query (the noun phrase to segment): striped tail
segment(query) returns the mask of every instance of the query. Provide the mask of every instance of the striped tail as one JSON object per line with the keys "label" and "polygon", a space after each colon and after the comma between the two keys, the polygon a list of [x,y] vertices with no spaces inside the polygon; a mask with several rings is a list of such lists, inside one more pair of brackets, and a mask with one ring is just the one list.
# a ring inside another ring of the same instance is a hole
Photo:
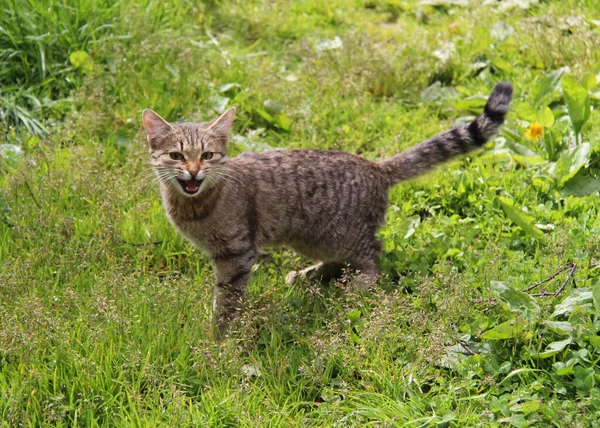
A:
{"label": "striped tail", "polygon": [[488,100],[483,112],[477,119],[470,124],[452,129],[427,140],[394,157],[381,161],[377,164],[390,180],[390,185],[415,177],[456,156],[467,153],[480,147],[496,134],[503,122],[511,100],[513,89],[511,83],[503,82],[496,85]]}

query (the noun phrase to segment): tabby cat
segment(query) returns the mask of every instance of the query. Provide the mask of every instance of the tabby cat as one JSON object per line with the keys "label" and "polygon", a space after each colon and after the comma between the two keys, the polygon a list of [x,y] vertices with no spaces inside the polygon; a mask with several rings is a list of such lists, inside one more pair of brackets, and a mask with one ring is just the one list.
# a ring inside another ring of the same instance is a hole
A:
{"label": "tabby cat", "polygon": [[216,274],[214,290],[213,316],[217,337],[222,337],[241,306],[252,267],[262,247],[285,246],[321,263],[305,270],[288,274],[288,284],[304,274],[327,280],[337,276],[346,265],[357,271],[357,284],[366,287],[377,278],[379,272],[375,260],[382,248],[375,235],[384,221],[388,200],[388,190],[397,183],[414,177],[449,159],[480,147],[494,135],[502,124],[512,96],[512,84],[505,82],[497,85],[490,96],[482,114],[470,124],[446,131],[391,158],[376,163],[346,152],[313,150],[280,150],[263,153],[245,153],[233,158],[227,157],[227,142],[236,108],[231,108],[213,121],[206,123],[169,123],[152,110],[144,109],[143,122],[150,147],[151,164],[157,175],[166,214],[182,235],[212,258]]}

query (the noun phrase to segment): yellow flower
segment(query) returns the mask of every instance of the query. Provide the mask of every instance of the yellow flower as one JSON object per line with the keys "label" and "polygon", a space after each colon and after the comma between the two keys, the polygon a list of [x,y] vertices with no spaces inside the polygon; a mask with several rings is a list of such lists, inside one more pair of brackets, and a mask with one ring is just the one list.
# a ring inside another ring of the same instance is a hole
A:
{"label": "yellow flower", "polygon": [[539,123],[535,122],[531,122],[528,128],[526,129],[525,134],[525,138],[532,141],[536,141],[540,139],[542,137],[543,133],[543,128]]}

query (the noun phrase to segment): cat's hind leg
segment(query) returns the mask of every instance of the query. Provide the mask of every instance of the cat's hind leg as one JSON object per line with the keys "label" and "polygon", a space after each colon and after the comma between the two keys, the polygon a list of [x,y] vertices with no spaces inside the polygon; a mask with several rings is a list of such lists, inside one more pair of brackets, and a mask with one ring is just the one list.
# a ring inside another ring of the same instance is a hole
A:
{"label": "cat's hind leg", "polygon": [[381,274],[379,268],[375,262],[374,258],[369,259],[355,260],[350,263],[350,267],[355,271],[355,275],[350,282],[350,285],[357,290],[363,292],[368,291],[369,287],[375,284]]}
{"label": "cat's hind leg", "polygon": [[286,277],[286,284],[291,285],[301,279],[316,280],[326,283],[333,279],[339,278],[342,274],[345,266],[343,263],[331,262],[322,262],[298,271],[290,271]]}
{"label": "cat's hind leg", "polygon": [[370,286],[374,285],[380,276],[380,271],[375,259],[381,254],[382,246],[381,242],[377,239],[374,233],[367,233],[355,248],[354,253],[348,256],[350,268],[355,271],[355,275],[351,282],[351,286],[360,291],[367,291]]}

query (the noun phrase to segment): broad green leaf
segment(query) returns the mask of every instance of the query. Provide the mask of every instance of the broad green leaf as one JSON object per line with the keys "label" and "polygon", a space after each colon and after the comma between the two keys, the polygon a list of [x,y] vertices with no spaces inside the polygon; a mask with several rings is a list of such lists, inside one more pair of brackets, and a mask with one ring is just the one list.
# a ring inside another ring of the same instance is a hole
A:
{"label": "broad green leaf", "polygon": [[556,163],[555,176],[560,187],[564,186],[571,178],[573,178],[582,167],[587,164],[590,158],[591,151],[591,147],[589,143],[583,143],[568,151],[563,152]]}
{"label": "broad green leaf", "polygon": [[563,350],[572,342],[572,338],[570,337],[561,341],[557,341],[550,343],[544,351],[538,354],[538,357],[545,359],[557,354]]}
{"label": "broad green leaf", "polygon": [[[540,409],[540,404],[541,400],[533,400],[531,401],[527,401],[520,404],[520,410],[527,415]],[[527,421],[525,426],[529,426],[529,423],[528,425]]]}
{"label": "broad green leaf", "polygon": [[505,72],[509,73],[513,73],[514,69],[511,63],[503,58],[497,57],[491,60],[492,65]]}
{"label": "broad green leaf", "polygon": [[533,226],[534,220],[529,216],[521,210],[516,209],[513,205],[511,201],[500,196],[499,201],[508,218],[514,223],[520,227],[527,234],[542,242],[544,241],[543,232]]}
{"label": "broad green leaf", "polygon": [[28,148],[28,149],[32,149],[36,146],[37,146],[40,141],[40,139],[39,137],[34,135],[23,141],[24,146]]}
{"label": "broad green leaf", "polygon": [[257,113],[265,120],[270,123],[273,123],[274,119],[268,112],[263,109],[259,108],[256,108],[255,111]]}
{"label": "broad green leaf", "polygon": [[519,103],[514,110],[518,117],[529,122],[539,122],[542,126],[547,128],[552,127],[555,121],[555,118],[550,108],[546,106],[541,106],[543,107],[537,109],[533,106],[527,103]]}
{"label": "broad green leaf", "polygon": [[571,331],[572,331],[574,327],[570,322],[566,321],[554,321],[546,320],[542,323],[545,325],[551,330],[558,334],[565,335],[569,335]]}
{"label": "broad green leaf", "polygon": [[580,288],[572,291],[571,295],[564,299],[560,304],[556,306],[552,317],[563,315],[567,315],[571,313],[576,306],[581,305],[585,303],[589,303],[593,298],[593,294],[592,289],[588,288]]}
{"label": "broad green leaf", "polygon": [[[574,366],[575,378],[580,379],[582,380],[586,378],[590,375],[593,375],[595,371],[593,367],[589,367],[579,366],[579,365],[575,367]],[[587,352],[586,350],[586,354],[587,356]]]}
{"label": "broad green leaf", "polygon": [[465,254],[459,249],[457,248],[451,248],[445,253],[443,257],[446,258],[454,258],[461,257]]}
{"label": "broad green leaf", "polygon": [[437,100],[442,98],[442,85],[440,81],[436,81],[430,85],[421,92],[421,99],[426,102],[433,102]]}
{"label": "broad green leaf", "polygon": [[[455,368],[461,361],[463,356],[467,356],[471,353],[461,344],[457,344],[446,347],[446,354],[440,358],[439,362],[441,366],[449,368]],[[476,353],[490,353],[489,344],[480,342],[466,341],[470,350]],[[466,340],[463,337],[462,340]]]}
{"label": "broad green leaf", "polygon": [[289,131],[291,126],[291,120],[288,116],[283,114],[280,114],[276,116],[278,126],[286,131]]}
{"label": "broad green leaf", "polygon": [[497,281],[491,281],[491,287],[493,292],[497,295],[498,299],[506,305],[512,312],[521,316],[529,321],[533,321],[539,314],[540,309],[534,298],[514,288],[505,282]]}
{"label": "broad green leaf", "polygon": [[574,374],[574,370],[573,366],[565,366],[563,362],[558,362],[555,364],[556,374],[562,376],[570,375]]}
{"label": "broad green leaf", "polygon": [[459,101],[455,107],[458,110],[474,110],[478,112],[486,105],[487,101],[487,97],[480,95],[474,95],[476,96],[469,97]]}
{"label": "broad green leaf", "polygon": [[510,149],[511,154],[511,158],[520,165],[526,166],[531,165],[536,165],[540,164],[545,163],[545,160],[538,154],[527,147],[520,144],[511,142],[507,140],[505,143],[505,146]]}
{"label": "broad green leaf", "polygon": [[545,106],[544,106],[538,117],[539,117],[539,121],[544,127],[549,128],[553,126],[555,122],[555,118],[554,115],[549,107]]}
{"label": "broad green leaf", "polygon": [[447,423],[456,419],[456,413],[449,410],[444,413],[443,418],[441,422],[443,423]]}
{"label": "broad green leaf", "polygon": [[525,367],[523,368],[516,369],[511,372],[503,379],[496,385],[500,385],[511,378],[520,374],[523,373],[540,372],[544,370],[539,369],[527,368]]}
{"label": "broad green leaf", "polygon": [[94,63],[93,61],[87,52],[80,50],[72,52],[69,56],[69,60],[75,69],[81,69],[85,73],[93,71]]}
{"label": "broad green leaf", "polygon": [[587,391],[594,387],[595,383],[595,377],[594,379],[595,372],[594,367],[585,368],[581,366],[575,366],[574,373],[575,379],[573,380],[573,384],[576,388]]}
{"label": "broad green leaf", "polygon": [[579,85],[571,75],[564,75],[562,81],[563,95],[575,133],[579,134],[582,127],[589,118],[590,116],[590,100],[586,89]]}
{"label": "broad green leaf", "polygon": [[512,154],[512,159],[518,164],[522,166],[539,165],[545,163],[544,159],[540,157],[529,157],[521,156],[516,154]]}
{"label": "broad green leaf", "polygon": [[348,320],[352,321],[350,322],[355,322],[359,320],[361,316],[361,312],[360,309],[356,308],[351,310],[346,314]]}
{"label": "broad green leaf", "polygon": [[477,158],[477,163],[489,164],[493,165],[494,164],[498,164],[503,163],[501,164],[509,163],[512,158],[512,154],[506,149],[500,149],[498,150],[493,150],[485,153]]}
{"label": "broad green leaf", "polygon": [[594,348],[599,349],[600,347],[600,336],[595,335],[589,337],[589,342]]}
{"label": "broad green leaf", "polygon": [[568,69],[568,67],[562,67],[562,68],[555,70],[550,73],[545,77],[535,86],[532,92],[532,96],[534,97],[534,105],[548,105],[552,100],[552,93],[557,89],[563,75]]}
{"label": "broad green leaf", "polygon": [[409,237],[413,235],[420,223],[420,216],[413,216],[408,218],[407,218],[401,223],[397,229],[397,233],[403,236],[404,239],[408,239]]}
{"label": "broad green leaf", "polygon": [[480,338],[487,340],[503,340],[518,337],[524,328],[524,324],[514,319],[500,324],[493,328],[481,334]]}
{"label": "broad green leaf", "polygon": [[209,100],[211,108],[215,111],[220,113],[224,112],[230,100],[231,99],[227,97],[223,97],[216,95],[212,95]]}
{"label": "broad green leaf", "polygon": [[600,180],[589,177],[577,175],[566,182],[564,188],[560,190],[560,194],[566,196],[571,196],[582,197],[591,195],[600,192]]}
{"label": "broad green leaf", "polygon": [[426,102],[430,103],[443,104],[460,97],[460,93],[453,87],[442,86],[441,81],[435,81],[435,82],[423,90],[421,94],[421,99]]}
{"label": "broad green leaf", "polygon": [[527,103],[522,102],[518,104],[514,110],[518,117],[524,120],[531,122],[537,121],[538,117],[538,113],[534,107]]}
{"label": "broad green leaf", "polygon": [[505,143],[506,147],[510,148],[512,152],[516,153],[516,154],[526,158],[541,158],[541,156],[540,155],[529,148],[523,145],[516,143],[511,142],[507,140]]}
{"label": "broad green leaf", "polygon": [[272,115],[276,115],[280,113],[283,109],[284,105],[280,102],[275,100],[268,99],[263,102],[263,105],[265,109],[268,113]]}
{"label": "broad green leaf", "polygon": [[582,86],[588,91],[594,88],[597,84],[597,79],[596,75],[592,74],[588,74],[583,78],[582,82]]}
{"label": "broad green leaf", "polygon": [[236,83],[227,83],[220,86],[219,91],[223,93],[228,91],[233,88],[240,88],[241,86],[240,84]]}

